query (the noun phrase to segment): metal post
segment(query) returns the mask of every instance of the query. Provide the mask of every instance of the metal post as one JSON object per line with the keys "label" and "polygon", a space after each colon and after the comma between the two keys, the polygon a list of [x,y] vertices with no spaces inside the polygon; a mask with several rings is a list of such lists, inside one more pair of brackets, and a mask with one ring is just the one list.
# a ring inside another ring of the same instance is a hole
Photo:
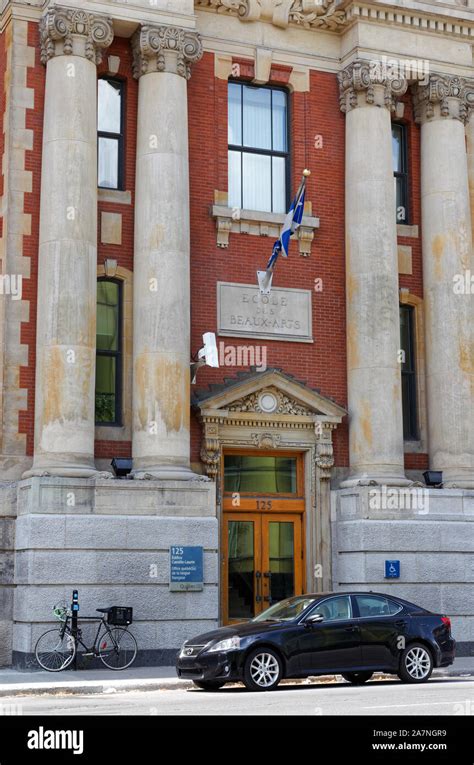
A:
{"label": "metal post", "polygon": [[[78,625],[77,627],[79,606],[78,597],[78,590],[73,590],[72,597],[71,610],[72,614],[71,621],[71,631],[73,636],[76,641],[77,635]],[[74,670],[77,670],[77,641],[76,644],[76,653],[73,662],[72,666]]]}

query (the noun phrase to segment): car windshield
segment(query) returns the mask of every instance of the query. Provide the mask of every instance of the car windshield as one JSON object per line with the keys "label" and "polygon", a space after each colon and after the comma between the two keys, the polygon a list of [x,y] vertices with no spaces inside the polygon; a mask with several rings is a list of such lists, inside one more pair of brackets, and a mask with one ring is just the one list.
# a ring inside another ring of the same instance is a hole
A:
{"label": "car windshield", "polygon": [[309,596],[302,596],[285,599],[273,605],[251,620],[252,622],[275,621],[290,621],[296,618],[308,607],[315,602],[316,598]]}

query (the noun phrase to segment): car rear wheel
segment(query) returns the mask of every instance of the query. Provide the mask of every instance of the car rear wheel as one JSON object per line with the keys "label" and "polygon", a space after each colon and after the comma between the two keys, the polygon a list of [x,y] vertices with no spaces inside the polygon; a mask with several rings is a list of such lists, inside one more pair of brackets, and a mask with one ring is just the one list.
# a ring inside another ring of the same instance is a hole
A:
{"label": "car rear wheel", "polygon": [[194,685],[203,690],[210,691],[217,691],[226,684],[222,681],[216,681],[210,680],[208,681],[193,681]]}
{"label": "car rear wheel", "polygon": [[420,643],[413,643],[406,647],[401,656],[399,676],[402,682],[411,683],[419,683],[426,682],[429,678],[433,669],[433,661],[431,653],[427,647]]}
{"label": "car rear wheel", "polygon": [[342,673],[342,677],[347,681],[353,684],[358,685],[362,684],[368,681],[372,677],[373,673],[368,671],[366,672],[360,672]]}
{"label": "car rear wheel", "polygon": [[276,688],[282,677],[283,672],[281,660],[277,654],[270,648],[262,647],[251,652],[246,660],[244,668],[243,680],[247,689],[253,691],[268,691]]}

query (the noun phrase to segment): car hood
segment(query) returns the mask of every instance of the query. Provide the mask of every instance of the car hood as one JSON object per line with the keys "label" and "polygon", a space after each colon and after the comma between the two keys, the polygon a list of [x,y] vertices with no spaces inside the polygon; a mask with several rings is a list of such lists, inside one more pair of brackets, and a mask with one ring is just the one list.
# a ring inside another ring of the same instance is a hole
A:
{"label": "car hood", "polygon": [[267,634],[275,630],[281,630],[285,625],[289,625],[289,622],[259,622],[255,623],[249,622],[241,622],[219,628],[208,632],[202,633],[186,641],[186,645],[204,645],[212,641],[222,640],[234,636],[244,637],[257,635],[263,633]]}

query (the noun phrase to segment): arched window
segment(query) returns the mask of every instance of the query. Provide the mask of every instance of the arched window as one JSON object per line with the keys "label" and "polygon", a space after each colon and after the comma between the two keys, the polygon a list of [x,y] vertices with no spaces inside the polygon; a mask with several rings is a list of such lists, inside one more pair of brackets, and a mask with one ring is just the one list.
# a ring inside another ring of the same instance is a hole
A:
{"label": "arched window", "polygon": [[97,126],[98,130],[98,186],[102,188],[123,189],[124,163],[124,85],[123,81],[107,78],[99,78],[98,84]]}
{"label": "arched window", "polygon": [[97,330],[95,408],[95,419],[97,425],[122,425],[122,282],[116,279],[100,278],[97,285]]}

